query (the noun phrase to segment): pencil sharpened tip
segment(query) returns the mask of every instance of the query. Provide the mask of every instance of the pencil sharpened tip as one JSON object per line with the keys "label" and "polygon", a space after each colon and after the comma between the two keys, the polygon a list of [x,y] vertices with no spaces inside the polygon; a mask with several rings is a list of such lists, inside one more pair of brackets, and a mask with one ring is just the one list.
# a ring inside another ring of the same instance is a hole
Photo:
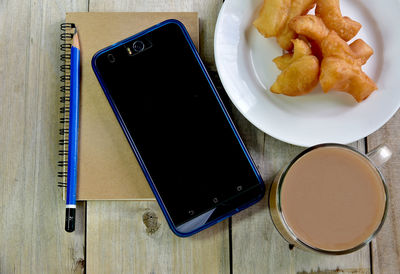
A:
{"label": "pencil sharpened tip", "polygon": [[73,35],[72,46],[80,50],[79,36],[76,28],[75,31]]}

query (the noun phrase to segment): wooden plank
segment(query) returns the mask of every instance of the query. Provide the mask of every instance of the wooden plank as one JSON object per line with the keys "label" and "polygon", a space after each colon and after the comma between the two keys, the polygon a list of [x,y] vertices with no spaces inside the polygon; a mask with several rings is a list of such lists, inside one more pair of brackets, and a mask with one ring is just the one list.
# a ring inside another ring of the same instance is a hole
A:
{"label": "wooden plank", "polygon": [[65,204],[61,198],[61,190],[57,188],[57,162],[59,87],[59,64],[60,24],[65,16],[65,11],[87,11],[87,0],[70,2],[45,0],[41,1],[0,1],[0,80],[0,161],[0,273],[82,273],[84,268],[84,211],[78,206],[78,215],[77,232],[68,235],[64,230]]}
{"label": "wooden plank", "polygon": [[[223,222],[192,237],[184,239],[175,236],[170,230],[158,206],[155,201],[132,202],[128,201],[108,202],[98,202],[92,201],[87,203],[87,273],[109,273],[113,272],[144,273],[229,273],[229,232],[228,221]],[[136,1],[130,0],[116,1],[91,0],[89,10],[98,12],[107,11],[194,11],[199,13],[201,29],[200,36],[200,52],[207,65],[213,64],[213,33],[217,13],[222,2],[211,0],[181,1],[177,0],[165,1],[145,0]]]}
{"label": "wooden plank", "polygon": [[190,1],[174,0],[163,1],[155,0],[120,0],[116,1],[96,0],[91,0],[89,9],[93,12],[114,11],[126,12],[131,11],[143,12],[147,11],[168,12],[186,11],[187,12],[198,12],[200,20],[200,54],[208,69],[215,70],[213,45],[214,35],[214,30],[219,10],[222,4],[222,1],[216,0],[194,0]]}
{"label": "wooden plank", "polygon": [[[260,202],[251,208],[232,217],[232,257],[233,273],[370,273],[369,250],[368,246],[350,255],[334,256],[321,255],[303,251],[296,248],[290,248],[288,243],[282,238],[273,225],[269,214],[267,200],[268,190],[265,198]],[[304,149],[284,143],[264,134],[253,126],[233,107],[232,111],[234,120],[255,162],[259,169],[268,189],[276,173],[295,156]],[[362,140],[354,145],[363,151],[364,146]]]}
{"label": "wooden plank", "polygon": [[399,152],[400,120],[400,113],[397,113],[384,127],[367,138],[368,151],[370,151],[377,146],[384,143],[388,145],[392,149],[393,153],[392,159],[381,168],[381,170],[386,180],[389,191],[389,203],[386,221],[376,239],[372,243],[372,265],[373,273],[381,274],[392,273],[400,273],[400,230],[399,226],[400,214],[399,207],[400,209],[400,157]]}
{"label": "wooden plank", "polygon": [[87,214],[87,273],[229,273],[229,247],[228,220],[220,223],[189,238],[180,238],[174,235],[168,226],[157,203],[153,201],[88,201]]}

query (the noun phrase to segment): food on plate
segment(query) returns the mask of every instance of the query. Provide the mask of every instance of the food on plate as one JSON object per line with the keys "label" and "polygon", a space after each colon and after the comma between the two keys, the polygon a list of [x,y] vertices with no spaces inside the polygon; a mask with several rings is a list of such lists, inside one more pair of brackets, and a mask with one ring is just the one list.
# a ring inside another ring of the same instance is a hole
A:
{"label": "food on plate", "polygon": [[311,48],[309,46],[304,40],[297,39],[293,39],[291,43],[293,43],[294,47],[293,53],[287,53],[281,56],[274,58],[273,61],[276,65],[281,71],[288,67],[288,66],[296,60],[303,56],[312,54]]}
{"label": "food on plate", "polygon": [[328,35],[329,29],[325,25],[321,18],[314,15],[306,15],[302,16],[298,16],[293,18],[289,23],[289,27],[297,33],[305,36],[313,40],[318,44],[320,44],[324,38]]}
{"label": "food on plate", "polygon": [[271,37],[276,36],[283,27],[286,21],[289,12],[291,0],[264,0],[264,2],[259,15],[257,19],[253,23],[253,24],[261,34],[265,37]]}
{"label": "food on plate", "polygon": [[361,39],[357,39],[349,45],[354,54],[355,58],[357,58],[361,64],[362,65],[364,65],[367,61],[373,54],[374,52],[372,48],[365,42]]}
{"label": "food on plate", "polygon": [[358,42],[354,47],[361,55],[357,56],[355,52],[351,48],[335,31],[331,31],[321,43],[321,49],[323,57],[321,65],[320,83],[324,92],[334,89],[334,90],[347,92],[353,96],[357,102],[360,102],[367,98],[377,87],[373,80],[368,77],[362,70],[361,67],[363,60],[359,57],[363,55],[364,49],[369,54],[366,43]]}
{"label": "food on plate", "polygon": [[348,45],[335,31],[331,31],[327,37],[322,41],[321,46],[321,50],[324,57],[337,57],[348,60],[350,62],[355,62],[360,65],[365,64],[369,58],[373,53],[373,49],[361,39],[356,40],[352,44]]}
{"label": "food on plate", "polygon": [[348,17],[343,17],[340,9],[339,0],[317,0],[317,6],[316,4],[315,14],[322,19],[325,24],[330,30],[334,30],[343,40],[348,41],[352,39],[359,31],[361,27],[361,24],[353,20]]}
{"label": "food on plate", "polygon": [[310,39],[309,41],[313,55],[317,57],[321,62],[322,59],[322,53],[320,47],[320,46],[317,42]]}
{"label": "food on plate", "polygon": [[321,64],[321,74],[319,80],[321,85],[324,92],[328,92],[330,90],[344,91],[352,95],[357,102],[360,102],[366,99],[377,87],[373,80],[368,77],[361,69],[360,65],[356,63],[351,64],[343,59],[335,57],[324,57]]}
{"label": "food on plate", "polygon": [[288,22],[295,17],[298,16],[307,14],[311,9],[315,7],[316,0],[292,0],[291,3],[286,21],[283,27],[277,35],[277,41],[281,48],[290,51],[293,47],[292,43],[292,39],[296,38],[297,34],[288,26]]}
{"label": "food on plate", "polygon": [[310,92],[318,83],[319,69],[319,60],[313,55],[310,47],[305,40],[297,39],[293,39],[292,42],[294,46],[293,53],[288,53],[274,59],[273,61],[282,72],[277,78],[274,84],[271,86],[270,90],[274,93],[282,94],[290,96],[299,96]]}
{"label": "food on plate", "polygon": [[339,36],[335,31],[330,31],[328,35],[325,37],[321,43],[321,50],[323,58],[330,57],[335,57],[343,59],[350,63],[357,62],[357,60],[356,60],[353,52],[347,43],[341,38]]}
{"label": "food on plate", "polygon": [[[347,17],[342,16],[338,0],[265,0],[259,16],[253,23],[260,33],[266,37],[276,37],[278,44],[286,53],[272,60],[281,72],[270,88],[270,92],[291,96],[297,96],[307,94],[320,82],[324,92],[335,90],[350,93],[358,103],[365,100],[377,87],[374,81],[363,72],[361,66],[365,64],[372,55],[374,51],[368,44],[361,39],[357,39],[349,45],[347,42],[355,36],[361,28],[361,24]],[[306,14],[316,5],[315,14]]]}
{"label": "food on plate", "polygon": [[282,72],[277,78],[274,84],[270,88],[271,92],[275,93],[282,94],[289,96],[297,96],[305,94],[310,92],[316,86],[318,82],[319,70],[319,61],[315,56],[311,55],[305,55],[290,63]]}
{"label": "food on plate", "polygon": [[292,64],[293,54],[291,53],[287,53],[285,54],[277,57],[272,60],[274,62],[278,69],[282,71],[290,65],[291,62]]}

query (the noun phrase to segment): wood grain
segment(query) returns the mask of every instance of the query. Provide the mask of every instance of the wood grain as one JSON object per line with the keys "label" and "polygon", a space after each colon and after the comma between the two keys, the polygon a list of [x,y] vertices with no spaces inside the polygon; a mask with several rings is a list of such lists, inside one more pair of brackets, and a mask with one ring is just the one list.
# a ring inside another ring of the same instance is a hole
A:
{"label": "wood grain", "polygon": [[59,64],[60,24],[65,17],[65,11],[87,11],[87,1],[64,2],[47,0],[39,1],[7,1],[0,1],[0,86],[0,180],[0,273],[82,273],[84,266],[84,212],[80,206],[78,210],[77,232],[69,234],[64,231],[65,203],[61,198],[61,190],[57,188],[57,160],[59,88]]}
{"label": "wood grain", "polygon": [[[290,248],[274,228],[267,210],[266,198],[256,205],[232,218],[232,262],[229,261],[229,232],[228,221],[223,222],[191,238],[184,239],[174,236],[168,227],[156,202],[88,202],[87,243],[87,263],[85,261],[85,204],[78,204],[77,232],[70,234],[64,233],[64,203],[60,198],[62,192],[56,187],[58,126],[59,54],[59,25],[64,19],[66,11],[89,11],[88,1],[55,1],[45,0],[19,1],[1,0],[0,5],[0,156],[0,273],[83,273],[87,264],[86,273],[152,272],[163,273],[230,273],[230,262],[234,273],[367,273],[371,272],[368,247],[350,255],[332,257],[313,254]],[[372,269],[374,273],[400,273],[399,219],[400,175],[398,169],[400,162],[398,147],[400,130],[400,113],[380,130],[368,137],[367,144],[369,150],[381,143],[388,143],[394,151],[393,158],[382,170],[389,186],[390,201],[387,219],[381,231],[371,245]],[[209,69],[214,70],[213,41],[215,23],[222,1],[212,0],[179,1],[131,0],[90,0],[90,11],[198,11],[201,21],[201,54]],[[248,148],[268,185],[279,168],[303,149],[276,140],[264,134],[252,126],[232,107],[233,116]],[[356,145],[363,149],[363,141]]]}
{"label": "wood grain", "polygon": [[176,12],[180,11],[193,12],[198,12],[200,20],[200,50],[201,56],[208,69],[214,70],[215,68],[213,48],[214,32],[215,25],[220,8],[222,4],[222,1],[216,0],[194,0],[190,1],[174,0],[161,1],[155,0],[109,0],[111,1],[103,0],[91,0],[89,10],[93,12],[114,11],[118,11],[125,12],[130,11],[143,12],[147,11],[162,12]]}
{"label": "wood grain", "polygon": [[[370,273],[369,246],[349,255],[333,256],[321,255],[303,251],[296,248],[291,249],[288,244],[280,235],[275,228],[271,220],[268,209],[267,200],[268,191],[262,201],[249,209],[232,217],[232,257],[233,273],[350,273]],[[293,146],[279,141],[261,132],[249,123],[236,109],[232,108],[234,120],[259,170],[268,188],[275,174],[304,148]],[[363,152],[364,146],[361,141],[353,145]]]}
{"label": "wood grain", "polygon": [[369,151],[381,144],[385,143],[392,149],[393,155],[392,157],[381,169],[387,183],[389,192],[389,205],[386,220],[380,232],[372,243],[372,265],[373,273],[383,274],[390,273],[400,273],[400,227],[399,229],[400,213],[399,209],[400,207],[400,169],[399,139],[400,133],[400,113],[397,113],[384,127],[367,138],[368,150]]}
{"label": "wood grain", "polygon": [[227,220],[189,238],[179,238],[172,233],[156,201],[89,201],[87,215],[87,273],[229,273],[229,245],[228,224]]}

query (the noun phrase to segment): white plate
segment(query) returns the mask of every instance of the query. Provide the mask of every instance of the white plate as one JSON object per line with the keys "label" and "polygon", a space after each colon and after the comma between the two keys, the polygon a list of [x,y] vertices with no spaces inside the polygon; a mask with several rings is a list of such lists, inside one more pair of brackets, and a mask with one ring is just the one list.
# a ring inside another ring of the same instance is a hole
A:
{"label": "white plate", "polygon": [[226,0],[220,12],[216,26],[214,44],[216,65],[222,82],[232,102],[249,121],[262,131],[282,141],[301,146],[311,146],[319,143],[332,142],[347,144],[367,136],[381,127],[394,115],[400,104],[400,34],[398,28],[400,21],[400,2],[393,0],[378,1],[374,0],[340,0],[342,13],[361,23],[363,27],[355,39],[361,38],[374,48],[375,53],[362,69],[377,83],[379,89],[373,93],[363,103],[356,103],[351,96],[345,93],[334,91],[324,94],[319,86],[310,94],[298,97],[289,97],[271,93],[269,89],[279,72],[271,60],[282,53],[274,38],[265,39],[252,25],[264,0]]}

